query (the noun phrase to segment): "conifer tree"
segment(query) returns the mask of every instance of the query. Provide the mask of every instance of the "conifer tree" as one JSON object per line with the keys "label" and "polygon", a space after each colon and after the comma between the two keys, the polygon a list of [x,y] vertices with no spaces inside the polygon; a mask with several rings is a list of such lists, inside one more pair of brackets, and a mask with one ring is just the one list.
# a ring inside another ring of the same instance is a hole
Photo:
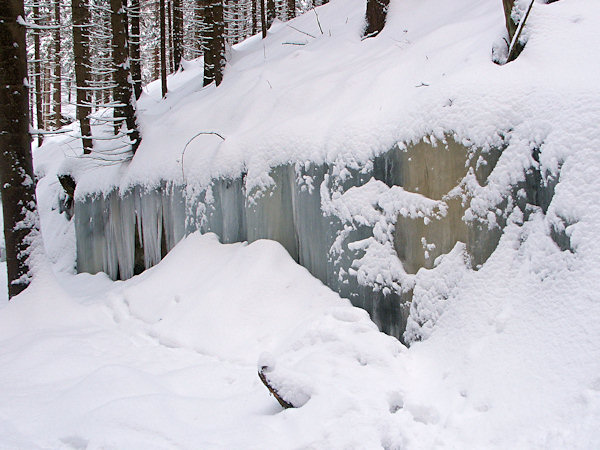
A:
{"label": "conifer tree", "polygon": [[89,94],[88,85],[90,79],[89,38],[90,16],[90,10],[86,0],[72,0],[73,42],[76,88],[76,115],[77,119],[80,123],[84,154],[89,154],[92,150],[91,128],[89,116],[91,112],[91,99]]}
{"label": "conifer tree", "polygon": [[25,28],[18,22],[18,18],[25,18],[23,0],[3,0],[0,4],[0,188],[3,209],[9,298],[13,297],[27,287],[30,281],[31,272],[30,263],[31,247],[39,236],[39,223],[37,215],[29,130],[28,111],[27,65]]}

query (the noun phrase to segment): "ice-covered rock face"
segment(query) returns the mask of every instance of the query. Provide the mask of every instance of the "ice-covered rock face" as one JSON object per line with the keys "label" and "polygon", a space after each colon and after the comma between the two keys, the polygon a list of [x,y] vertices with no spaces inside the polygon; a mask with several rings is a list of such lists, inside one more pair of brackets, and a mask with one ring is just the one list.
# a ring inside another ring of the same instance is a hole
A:
{"label": "ice-covered rock face", "polygon": [[[382,331],[402,339],[412,299],[445,297],[452,284],[431,283],[432,279],[456,280],[460,271],[479,268],[495,249],[506,221],[502,206],[518,204],[525,211],[528,204],[549,203],[553,186],[545,189],[534,171],[524,176],[525,182],[515,186],[511,194],[482,218],[469,212],[474,193],[472,185],[483,187],[503,151],[493,148],[484,151],[467,147],[448,136],[443,141],[433,142],[429,138],[402,148],[396,147],[364,164],[286,164],[271,169],[267,187],[246,190],[245,173],[236,178],[216,179],[207,187],[183,186],[167,183],[150,189],[137,186],[126,191],[86,197],[75,205],[78,270],[92,273],[104,271],[113,279],[126,279],[154,265],[187,234],[197,230],[216,233],[224,243],[270,239],[280,242],[295,260],[328,286],[368,312]],[[449,255],[445,264],[440,257]]]}
{"label": "ice-covered rock face", "polygon": [[400,152],[400,185],[407,191],[420,194],[429,199],[444,202],[445,213],[417,218],[399,214],[396,224],[394,246],[407,273],[415,273],[421,268],[433,269],[436,258],[450,252],[458,242],[466,243],[470,258],[474,267],[481,265],[493,251],[498,243],[500,227],[485,227],[479,222],[469,223],[463,218],[470,202],[469,194],[462,184],[468,174],[472,174],[480,185],[485,185],[488,177],[496,163],[501,151],[493,148],[484,152],[478,149],[470,149],[454,140],[451,136],[446,136],[442,142],[421,141],[416,144],[408,146],[405,151]]}

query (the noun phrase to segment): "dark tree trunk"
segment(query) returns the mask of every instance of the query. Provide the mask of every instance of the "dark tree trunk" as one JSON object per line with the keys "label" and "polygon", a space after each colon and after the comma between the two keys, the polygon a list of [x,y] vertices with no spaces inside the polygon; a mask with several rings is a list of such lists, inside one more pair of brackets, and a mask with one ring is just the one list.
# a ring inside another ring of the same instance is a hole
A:
{"label": "dark tree trunk", "polygon": [[54,7],[54,24],[59,27],[54,32],[54,66],[53,81],[54,85],[53,96],[53,113],[55,126],[58,130],[62,125],[62,113],[61,109],[62,101],[62,82],[61,59],[61,37],[60,26],[61,22],[60,13],[60,0],[55,0]]}
{"label": "dark tree trunk", "polygon": [[384,27],[386,22],[387,12],[389,4],[389,0],[367,0],[366,15],[366,25],[364,33],[364,37],[372,37],[377,35]]}
{"label": "dark tree trunk", "polygon": [[27,78],[27,69],[25,29],[17,23],[17,17],[25,17],[23,4],[23,0],[3,0],[0,4],[0,131],[0,188],[3,209],[9,298],[12,298],[28,286],[31,274],[29,263],[31,245],[39,234],[36,205],[28,119],[28,90],[24,83]]}
{"label": "dark tree trunk", "polygon": [[[33,66],[35,81],[34,85],[35,87],[35,99],[36,121],[36,125],[38,129],[44,129],[43,110],[42,83],[41,54],[40,47],[40,30],[33,29],[34,51],[34,62]],[[33,21],[36,25],[40,23],[40,11],[37,2],[34,2],[32,10],[33,14]],[[42,145],[43,137],[40,133],[37,138],[38,147]]]}
{"label": "dark tree trunk", "polygon": [[128,59],[127,24],[127,7],[126,0],[111,0],[112,55],[113,61],[113,73],[114,85],[113,98],[117,105],[114,109],[115,123],[115,132],[121,132],[123,123],[125,123],[127,129],[125,132],[130,138],[133,154],[137,149],[140,142],[140,138],[135,119],[135,114],[133,85],[129,80],[130,76]]}
{"label": "dark tree trunk", "polygon": [[176,71],[180,70],[181,61],[183,52],[183,9],[181,0],[173,0],[173,50],[174,70]]}
{"label": "dark tree trunk", "polygon": [[159,0],[159,9],[160,31],[160,61],[161,83],[162,97],[165,97],[167,93],[167,72],[166,49],[166,44],[167,46],[166,37],[165,10],[165,0]]}
{"label": "dark tree trunk", "polygon": [[287,0],[287,19],[290,20],[296,17],[296,1],[294,0]]}
{"label": "dark tree trunk", "polygon": [[275,0],[266,0],[267,12],[267,30],[271,26],[276,17],[276,11]]}
{"label": "dark tree trunk", "polygon": [[224,6],[222,0],[209,0],[209,4],[205,9],[205,22],[207,30],[207,49],[204,54],[204,87],[214,81],[218,87],[223,79],[223,73],[225,65],[225,37]]}
{"label": "dark tree trunk", "polygon": [[265,0],[260,0],[260,5],[261,23],[262,39],[266,38],[267,34],[268,27],[267,23],[266,14],[265,4]]}
{"label": "dark tree trunk", "polygon": [[135,96],[136,100],[140,97],[142,90],[141,60],[140,43],[140,21],[141,13],[140,0],[131,0],[129,17],[131,25],[131,33],[129,37],[130,59],[130,65],[131,75],[133,82]]}
{"label": "dark tree trunk", "polygon": [[251,21],[251,34],[254,35],[258,32],[258,13],[257,0],[251,0],[251,16],[252,14]]}
{"label": "dark tree trunk", "polygon": [[80,123],[84,154],[91,153],[93,144],[91,137],[91,130],[89,116],[91,112],[91,101],[87,85],[90,79],[89,66],[90,66],[89,55],[89,36],[88,29],[90,22],[90,12],[86,0],[72,0],[73,42],[74,59],[76,86],[77,95],[76,117]]}
{"label": "dark tree trunk", "polygon": [[168,26],[167,31],[168,43],[169,57],[168,61],[169,65],[169,73],[172,73],[174,71],[173,58],[174,53],[173,50],[173,17],[172,12],[173,0],[167,0],[167,19],[166,23]]}

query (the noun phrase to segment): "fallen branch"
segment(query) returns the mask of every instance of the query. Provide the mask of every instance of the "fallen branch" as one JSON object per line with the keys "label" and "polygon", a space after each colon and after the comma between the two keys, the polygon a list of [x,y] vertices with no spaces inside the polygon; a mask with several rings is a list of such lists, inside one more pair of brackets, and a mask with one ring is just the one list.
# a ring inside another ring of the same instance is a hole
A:
{"label": "fallen branch", "polygon": [[280,396],[275,388],[271,386],[269,382],[263,372],[268,368],[265,366],[258,371],[258,375],[260,379],[270,392],[284,409],[293,408],[294,406],[290,403],[285,400]]}

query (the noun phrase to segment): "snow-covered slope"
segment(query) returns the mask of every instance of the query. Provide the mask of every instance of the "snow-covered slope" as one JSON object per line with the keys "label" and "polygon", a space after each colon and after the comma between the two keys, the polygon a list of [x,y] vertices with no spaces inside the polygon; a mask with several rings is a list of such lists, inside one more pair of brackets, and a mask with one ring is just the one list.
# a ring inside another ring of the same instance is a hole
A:
{"label": "snow-covered slope", "polygon": [[[491,62],[491,49],[502,41],[504,20],[496,0],[392,0],[387,28],[378,38],[360,41],[364,1],[334,0],[317,11],[323,34],[312,11],[290,24],[314,38],[278,23],[264,42],[254,37],[234,48],[222,86],[202,88],[197,63],[172,78],[171,92],[164,102],[157,99],[157,85],[150,85],[141,103],[144,142],[130,165],[102,167],[69,157],[61,169],[56,153],[67,152],[68,138],[53,139],[35,153],[38,173],[47,175],[39,184],[43,225],[50,257],[63,269],[73,264],[72,228],[54,208],[58,191],[53,173],[70,167],[78,179],[79,195],[140,183],[152,185],[164,179],[204,184],[212,177],[247,170],[250,185],[268,184],[268,168],[284,162],[363,163],[397,143],[452,134],[458,140],[481,148],[500,144],[504,150],[485,185],[464,180],[474,199],[468,215],[487,217],[534,166],[559,181],[547,210],[531,205],[507,211],[507,225],[496,250],[478,272],[462,267],[460,247],[441,260],[435,272],[419,271],[411,313],[413,334],[427,339],[407,347],[376,331],[363,312],[350,306],[293,263],[280,246],[272,243],[221,245],[211,236],[190,235],[155,268],[126,282],[111,282],[103,275],[42,272],[32,287],[0,312],[0,447],[27,448],[600,448],[600,301],[599,182],[600,154],[600,65],[595,57],[600,51],[600,3],[582,0],[562,0],[548,5],[536,3],[530,17],[526,50],[515,62],[500,67]],[[268,378],[302,407],[283,412],[257,379],[257,364],[268,367]],[[347,198],[369,200],[353,210],[381,212],[381,205],[366,194],[384,189],[386,198],[395,193],[371,182]],[[201,135],[188,146],[183,163],[181,152],[191,137],[201,131],[217,131],[227,139]],[[561,251],[551,235],[562,232],[570,247]]]}

